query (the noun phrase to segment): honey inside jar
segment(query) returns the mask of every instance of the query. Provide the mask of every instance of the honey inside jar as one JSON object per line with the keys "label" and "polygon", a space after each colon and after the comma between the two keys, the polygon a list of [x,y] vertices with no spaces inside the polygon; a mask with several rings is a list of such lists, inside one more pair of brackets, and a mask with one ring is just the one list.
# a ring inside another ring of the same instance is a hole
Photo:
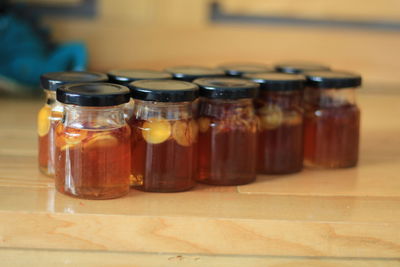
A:
{"label": "honey inside jar", "polygon": [[256,94],[258,85],[247,80],[231,78],[204,78],[195,80],[195,83],[199,85],[200,89],[199,117],[198,122],[199,128],[198,165],[198,181],[204,183],[216,185],[237,185],[250,183],[256,179],[256,148],[258,121],[254,111],[253,102],[253,98]]}
{"label": "honey inside jar", "polygon": [[59,124],[57,128],[56,145],[56,153],[58,157],[59,164],[57,165],[56,176],[59,177],[56,184],[57,190],[63,193],[90,199],[107,199],[116,197],[121,195],[121,192],[127,193],[127,184],[129,180],[130,168],[130,149],[128,145],[130,141],[130,130],[128,126],[110,130],[95,130],[77,129],[63,126],[63,124]]}
{"label": "honey inside jar", "polygon": [[130,129],[124,120],[123,105],[129,101],[129,91],[126,87],[107,83],[100,84],[90,83],[84,83],[75,85],[63,86],[57,90],[57,99],[64,104],[64,116],[62,122],[56,127],[56,188],[59,192],[80,198],[91,199],[107,199],[120,197],[128,193],[129,189],[130,165],[131,160],[130,147]]}
{"label": "honey inside jar", "polygon": [[341,168],[352,167],[356,165],[358,161],[360,118],[360,111],[355,102],[355,89],[361,85],[361,77],[356,74],[345,72],[313,72],[307,74],[308,84],[305,97],[304,154],[306,166],[326,168]]}
{"label": "honey inside jar", "polygon": [[304,76],[291,74],[275,73],[262,73],[258,74],[249,74],[244,76],[260,84],[260,91],[258,96],[255,100],[255,106],[257,115],[260,121],[260,128],[258,136],[257,163],[257,168],[259,173],[270,174],[285,174],[299,172],[303,166],[303,91],[305,80]]}
{"label": "honey inside jar", "polygon": [[193,100],[197,98],[197,86],[189,83],[177,81],[138,81],[131,84],[132,96],[135,100],[135,105],[133,115],[129,122],[132,131],[131,140],[132,161],[131,166],[131,183],[136,189],[153,192],[175,192],[188,190],[195,185],[197,139],[198,141],[198,126],[196,121],[193,117],[191,105]]}
{"label": "honey inside jar", "polygon": [[60,86],[67,84],[89,81],[87,82],[102,82],[107,80],[107,76],[101,73],[89,72],[76,72],[72,71],[70,72],[57,72],[47,73],[41,76],[41,84],[46,96],[46,102],[39,112],[37,120],[38,144],[38,152],[39,168],[41,172],[49,176],[55,176],[55,129],[62,117],[63,107],[56,99],[56,89]]}

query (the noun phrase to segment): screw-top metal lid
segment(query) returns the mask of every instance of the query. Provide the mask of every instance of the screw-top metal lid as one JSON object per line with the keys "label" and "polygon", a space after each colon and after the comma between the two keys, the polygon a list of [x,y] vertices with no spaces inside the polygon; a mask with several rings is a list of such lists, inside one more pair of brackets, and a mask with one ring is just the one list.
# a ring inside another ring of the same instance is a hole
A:
{"label": "screw-top metal lid", "polygon": [[257,92],[259,85],[255,83],[245,79],[233,78],[201,78],[194,81],[200,88],[200,96],[208,98],[217,99],[231,99],[254,98],[257,94]]}
{"label": "screw-top metal lid", "polygon": [[305,74],[307,79],[307,86],[323,89],[336,88],[336,89],[357,87],[362,84],[362,77],[358,74],[350,72],[344,71],[330,71],[328,72],[324,71],[319,72],[310,72]]}
{"label": "screw-top metal lid", "polygon": [[58,101],[65,104],[71,104],[81,106],[90,106],[94,107],[107,106],[111,106],[123,104],[129,102],[130,96],[130,92],[128,88],[124,86],[115,84],[107,83],[80,83],[74,84],[64,85],[58,88],[56,93]]}
{"label": "screw-top metal lid", "polygon": [[286,62],[278,63],[275,67],[277,71],[285,73],[297,74],[302,73],[313,71],[326,71],[330,70],[330,67],[322,64],[310,62],[294,61],[290,62]]}
{"label": "screw-top metal lid", "polygon": [[293,74],[279,73],[262,73],[248,74],[244,75],[244,78],[247,78],[260,85],[260,90],[279,91],[299,90],[303,89],[306,81],[305,77],[302,75]]}
{"label": "screw-top metal lid", "polygon": [[192,83],[182,81],[170,80],[140,80],[129,84],[129,88],[131,89],[131,98],[136,99],[147,101],[164,102],[182,102],[191,101],[195,100],[198,96],[198,86]]}
{"label": "screw-top metal lid", "polygon": [[274,67],[262,64],[252,63],[231,63],[229,64],[225,64],[220,66],[219,68],[225,71],[226,75],[237,77],[238,77],[242,76],[246,74],[259,73],[271,72],[275,72],[275,71]]}
{"label": "screw-top metal lid", "polygon": [[223,70],[215,68],[212,68],[200,66],[174,66],[176,67],[172,67],[165,69],[165,71],[172,74],[174,78],[180,80],[192,82],[194,79],[208,77],[220,77],[225,76],[225,74]]}
{"label": "screw-top metal lid", "polygon": [[110,82],[119,84],[123,85],[127,85],[131,82],[139,80],[159,80],[172,79],[172,75],[171,74],[166,72],[160,71],[141,69],[123,69],[119,70],[113,70],[108,72],[107,74],[109,78]]}
{"label": "screw-top metal lid", "polygon": [[106,74],[96,72],[74,71],[69,71],[67,72],[53,72],[42,74],[40,78],[41,82],[41,85],[43,89],[55,91],[59,87],[65,84],[75,83],[96,82],[105,82],[109,80]]}

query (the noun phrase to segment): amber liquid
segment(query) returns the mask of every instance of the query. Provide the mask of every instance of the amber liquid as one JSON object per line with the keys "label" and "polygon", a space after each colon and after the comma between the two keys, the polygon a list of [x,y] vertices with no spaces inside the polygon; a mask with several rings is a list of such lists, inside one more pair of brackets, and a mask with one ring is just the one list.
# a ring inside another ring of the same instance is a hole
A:
{"label": "amber liquid", "polygon": [[340,168],[351,167],[357,165],[358,158],[359,142],[360,112],[357,106],[350,104],[335,106],[325,108],[315,107],[310,107],[305,114],[304,151],[305,162],[307,165],[328,168]]}
{"label": "amber liquid", "polygon": [[203,183],[215,185],[238,185],[250,183],[256,179],[256,163],[255,159],[256,153],[257,129],[258,126],[257,121],[251,106],[243,105],[232,103],[214,103],[203,100],[200,104],[199,133],[199,139],[198,152],[199,156],[198,167],[198,181]]}
{"label": "amber liquid", "polygon": [[303,121],[302,98],[302,91],[261,91],[259,97],[255,102],[256,111],[260,121],[260,129],[258,137],[258,147],[257,168],[259,173],[268,174],[287,174],[301,171],[303,167]]}
{"label": "amber liquid", "polygon": [[[184,128],[180,138],[188,141],[184,141],[179,144],[172,133],[167,133],[165,137],[167,139],[159,143],[153,143],[146,141],[143,135],[147,129],[144,125],[145,121],[132,117],[128,124],[131,126],[132,136],[131,148],[132,156],[131,167],[132,179],[131,183],[134,188],[144,191],[153,192],[176,192],[190,190],[195,184],[195,167],[196,153],[197,131],[194,136]],[[184,125],[188,125],[193,120],[189,120],[169,121],[165,120],[162,122],[171,125],[171,129],[174,129],[174,125],[178,122]],[[153,132],[157,135],[157,129]],[[165,131],[165,129],[160,129],[160,131]]]}
{"label": "amber liquid", "polygon": [[54,177],[55,173],[55,130],[62,116],[62,113],[56,112],[51,112],[50,109],[49,107],[43,107],[50,110],[51,116],[46,118],[40,118],[47,121],[42,121],[42,124],[48,124],[48,129],[46,134],[38,137],[38,152],[39,170],[44,174],[49,176]]}
{"label": "amber liquid", "polygon": [[59,192],[81,198],[92,199],[108,199],[123,196],[129,192],[130,160],[130,130],[128,126],[118,128],[109,130],[88,130],[65,127],[60,123],[57,128],[56,133],[56,153],[57,157],[56,164],[56,178],[55,182],[56,188]]}
{"label": "amber liquid", "polygon": [[302,123],[295,125],[287,125],[285,124],[275,129],[267,130],[261,130],[259,134],[258,145],[258,172],[268,174],[285,174],[298,172],[302,170],[303,164],[303,127]]}

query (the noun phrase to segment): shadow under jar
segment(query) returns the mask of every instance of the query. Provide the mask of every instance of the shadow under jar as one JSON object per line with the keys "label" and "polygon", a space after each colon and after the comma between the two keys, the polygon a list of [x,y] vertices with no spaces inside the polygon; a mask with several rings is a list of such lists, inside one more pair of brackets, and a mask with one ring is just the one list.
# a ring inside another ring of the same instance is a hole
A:
{"label": "shadow under jar", "polygon": [[84,83],[64,86],[57,89],[57,100],[64,104],[64,114],[62,122],[56,127],[56,177],[55,182],[56,188],[59,192],[80,198],[91,199],[107,199],[120,197],[128,193],[130,188],[129,180],[130,174],[130,129],[124,118],[123,107],[129,101],[130,93],[128,88],[119,85],[107,83]]}
{"label": "shadow under jar", "polygon": [[360,111],[355,102],[355,89],[361,85],[361,78],[359,75],[347,72],[313,72],[307,73],[307,87],[305,93],[304,158],[307,166],[327,168],[343,168],[356,166],[358,161],[360,120]]}
{"label": "shadow under jar", "polygon": [[[127,86],[132,82],[140,80],[165,80],[172,79],[172,75],[169,73],[161,71],[150,70],[144,69],[121,69],[117,70],[112,70],[107,73],[109,78],[109,82],[122,85]],[[133,111],[134,102],[132,98],[125,106],[124,111],[125,109],[125,118],[128,119],[132,117]]]}
{"label": "shadow under jar", "polygon": [[305,80],[304,76],[291,74],[277,73],[246,74],[245,77],[259,84],[260,88],[259,94],[255,101],[256,112],[260,122],[260,129],[258,135],[257,168],[259,173],[268,174],[287,174],[301,171],[303,164],[303,109],[302,105]]}
{"label": "shadow under jar", "polygon": [[237,185],[246,184],[252,182],[256,179],[256,149],[258,121],[254,111],[253,100],[257,93],[258,85],[248,80],[233,78],[202,78],[194,81],[200,88],[199,117],[198,121],[199,125],[199,140],[198,181],[203,183],[215,185]]}
{"label": "shadow under jar", "polygon": [[132,132],[131,139],[132,143],[131,148],[132,155],[131,170],[131,183],[134,188],[144,191],[153,192],[176,192],[190,190],[195,184],[197,149],[198,126],[192,112],[192,102],[198,97],[198,87],[191,83],[180,81],[159,81],[143,80],[130,83],[131,95],[135,102],[133,115],[129,122]]}
{"label": "shadow under jar", "polygon": [[63,105],[56,100],[56,91],[58,87],[67,84],[83,82],[104,82],[108,79],[105,74],[92,72],[75,72],[58,72],[46,73],[41,76],[41,85],[44,90],[46,98],[46,103],[40,110],[38,114],[37,124],[38,132],[38,152],[39,168],[42,173],[54,177],[55,173],[55,129],[62,117],[63,111]]}

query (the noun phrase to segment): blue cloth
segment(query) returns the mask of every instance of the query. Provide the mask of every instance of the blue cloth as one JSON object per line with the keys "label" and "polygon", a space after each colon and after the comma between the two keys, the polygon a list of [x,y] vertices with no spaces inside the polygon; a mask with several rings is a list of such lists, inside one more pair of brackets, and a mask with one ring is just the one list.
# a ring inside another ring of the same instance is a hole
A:
{"label": "blue cloth", "polygon": [[7,14],[0,16],[0,75],[3,75],[24,85],[35,87],[38,85],[40,75],[47,72],[74,70],[85,70],[87,65],[87,51],[84,43],[80,42],[72,42],[61,44],[52,49],[48,49],[47,42],[33,28],[29,23],[12,15]]}

